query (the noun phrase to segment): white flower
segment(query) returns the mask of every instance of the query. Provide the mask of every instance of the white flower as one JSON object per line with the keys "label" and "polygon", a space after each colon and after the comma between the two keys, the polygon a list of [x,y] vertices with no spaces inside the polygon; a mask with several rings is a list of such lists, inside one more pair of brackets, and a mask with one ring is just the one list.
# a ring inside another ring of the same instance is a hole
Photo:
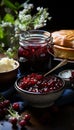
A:
{"label": "white flower", "polygon": [[33,4],[27,4],[27,2],[26,2],[22,4],[23,8],[26,9],[32,9],[33,8]]}
{"label": "white flower", "polygon": [[12,52],[12,48],[8,48],[7,52]]}
{"label": "white flower", "polygon": [[5,44],[3,43],[0,44],[2,45],[0,46],[5,47]]}
{"label": "white flower", "polygon": [[18,13],[22,14],[20,15],[28,13],[29,11],[33,9],[34,5],[33,7],[33,4],[27,4],[26,2],[23,4],[22,5],[24,9]]}
{"label": "white flower", "polygon": [[20,15],[19,19],[21,23],[25,22],[26,21],[31,20],[31,18],[32,18],[30,14],[26,15]]}
{"label": "white flower", "polygon": [[37,11],[42,11],[43,9],[43,7],[37,7]]}
{"label": "white flower", "polygon": [[2,21],[2,24],[0,24],[2,27],[8,27],[6,26],[12,27],[12,23],[8,22],[6,22]]}
{"label": "white flower", "polygon": [[19,29],[25,31],[27,30],[27,26],[25,24],[21,24],[20,22],[19,27]]}
{"label": "white flower", "polygon": [[44,24],[36,24],[34,27],[34,29],[36,29],[44,26],[42,25]]}
{"label": "white flower", "polygon": [[23,15],[27,13],[28,9],[24,9],[21,11],[19,11],[19,17],[20,19],[21,15]]}

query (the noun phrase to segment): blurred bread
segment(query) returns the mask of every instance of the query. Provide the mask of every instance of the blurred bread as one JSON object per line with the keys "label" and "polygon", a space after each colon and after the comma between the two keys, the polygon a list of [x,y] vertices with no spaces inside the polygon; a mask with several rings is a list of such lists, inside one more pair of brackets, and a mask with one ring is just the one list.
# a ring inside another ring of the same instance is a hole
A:
{"label": "blurred bread", "polygon": [[54,44],[53,47],[55,57],[67,59],[72,60],[74,60],[74,30],[58,30],[60,31],[56,31],[52,33],[53,41]]}

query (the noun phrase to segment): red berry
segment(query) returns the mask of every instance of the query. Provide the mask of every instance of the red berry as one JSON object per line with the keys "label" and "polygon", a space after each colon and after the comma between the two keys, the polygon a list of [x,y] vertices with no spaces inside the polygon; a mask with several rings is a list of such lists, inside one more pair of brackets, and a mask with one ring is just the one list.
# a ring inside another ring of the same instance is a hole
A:
{"label": "red berry", "polygon": [[3,109],[4,107],[3,102],[0,102],[0,109]]}
{"label": "red berry", "polygon": [[8,100],[4,100],[3,105],[4,103],[4,107],[8,107],[10,105],[10,101]]}
{"label": "red berry", "polygon": [[44,76],[36,73],[30,73],[32,74],[25,76],[21,81],[20,79],[19,86],[20,87],[25,90],[31,92],[36,93],[40,92],[38,93],[46,93],[57,90],[58,89],[62,87],[63,83],[61,79],[55,76],[43,77]]}
{"label": "red berry", "polygon": [[26,122],[23,118],[19,123],[20,126],[22,127],[26,126],[27,123]]}
{"label": "red berry", "polygon": [[13,117],[11,117],[10,119],[9,117],[9,122],[13,124],[14,125],[18,124],[17,123],[17,118]]}
{"label": "red berry", "polygon": [[29,114],[25,114],[24,119],[24,120],[29,121],[31,117],[31,115]]}
{"label": "red berry", "polygon": [[16,102],[12,104],[13,109],[17,111],[20,109],[19,103]]}

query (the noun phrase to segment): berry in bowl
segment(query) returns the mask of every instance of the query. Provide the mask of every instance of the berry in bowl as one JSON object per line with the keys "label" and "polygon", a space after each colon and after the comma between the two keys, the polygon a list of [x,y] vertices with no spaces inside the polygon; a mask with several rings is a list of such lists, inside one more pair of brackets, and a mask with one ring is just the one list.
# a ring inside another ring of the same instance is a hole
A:
{"label": "berry in bowl", "polygon": [[64,80],[66,85],[66,86],[73,87],[74,87],[74,70],[70,69],[66,69],[68,70],[64,70],[60,72],[59,72],[58,76]]}
{"label": "berry in bowl", "polygon": [[22,98],[23,100],[28,102],[31,106],[35,107],[39,107],[39,108],[51,106],[54,102],[56,100],[60,97],[63,92],[65,87],[65,83],[64,80],[59,77],[55,75],[50,76],[52,75],[50,75],[46,77],[45,78],[42,74],[36,73],[32,73],[21,77],[17,79],[14,86],[15,86],[15,88]]}

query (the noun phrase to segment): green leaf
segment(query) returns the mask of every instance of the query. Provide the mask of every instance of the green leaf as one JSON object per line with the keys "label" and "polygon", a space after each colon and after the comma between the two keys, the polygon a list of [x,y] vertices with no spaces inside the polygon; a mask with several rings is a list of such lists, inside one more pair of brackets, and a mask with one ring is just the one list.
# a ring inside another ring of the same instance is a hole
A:
{"label": "green leaf", "polygon": [[16,10],[17,9],[15,5],[11,2],[9,1],[11,0],[4,0],[5,5],[10,8],[14,10]]}
{"label": "green leaf", "polygon": [[16,2],[15,1],[15,5],[17,9],[18,11],[21,7],[20,3]]}
{"label": "green leaf", "polygon": [[4,17],[4,21],[7,22],[15,23],[14,22],[14,16],[10,14],[6,14]]}
{"label": "green leaf", "polygon": [[9,57],[9,58],[13,58],[14,57],[14,53],[10,52],[5,51],[7,52],[3,53]]}
{"label": "green leaf", "polygon": [[3,28],[0,26],[0,38],[1,40],[4,36]]}

